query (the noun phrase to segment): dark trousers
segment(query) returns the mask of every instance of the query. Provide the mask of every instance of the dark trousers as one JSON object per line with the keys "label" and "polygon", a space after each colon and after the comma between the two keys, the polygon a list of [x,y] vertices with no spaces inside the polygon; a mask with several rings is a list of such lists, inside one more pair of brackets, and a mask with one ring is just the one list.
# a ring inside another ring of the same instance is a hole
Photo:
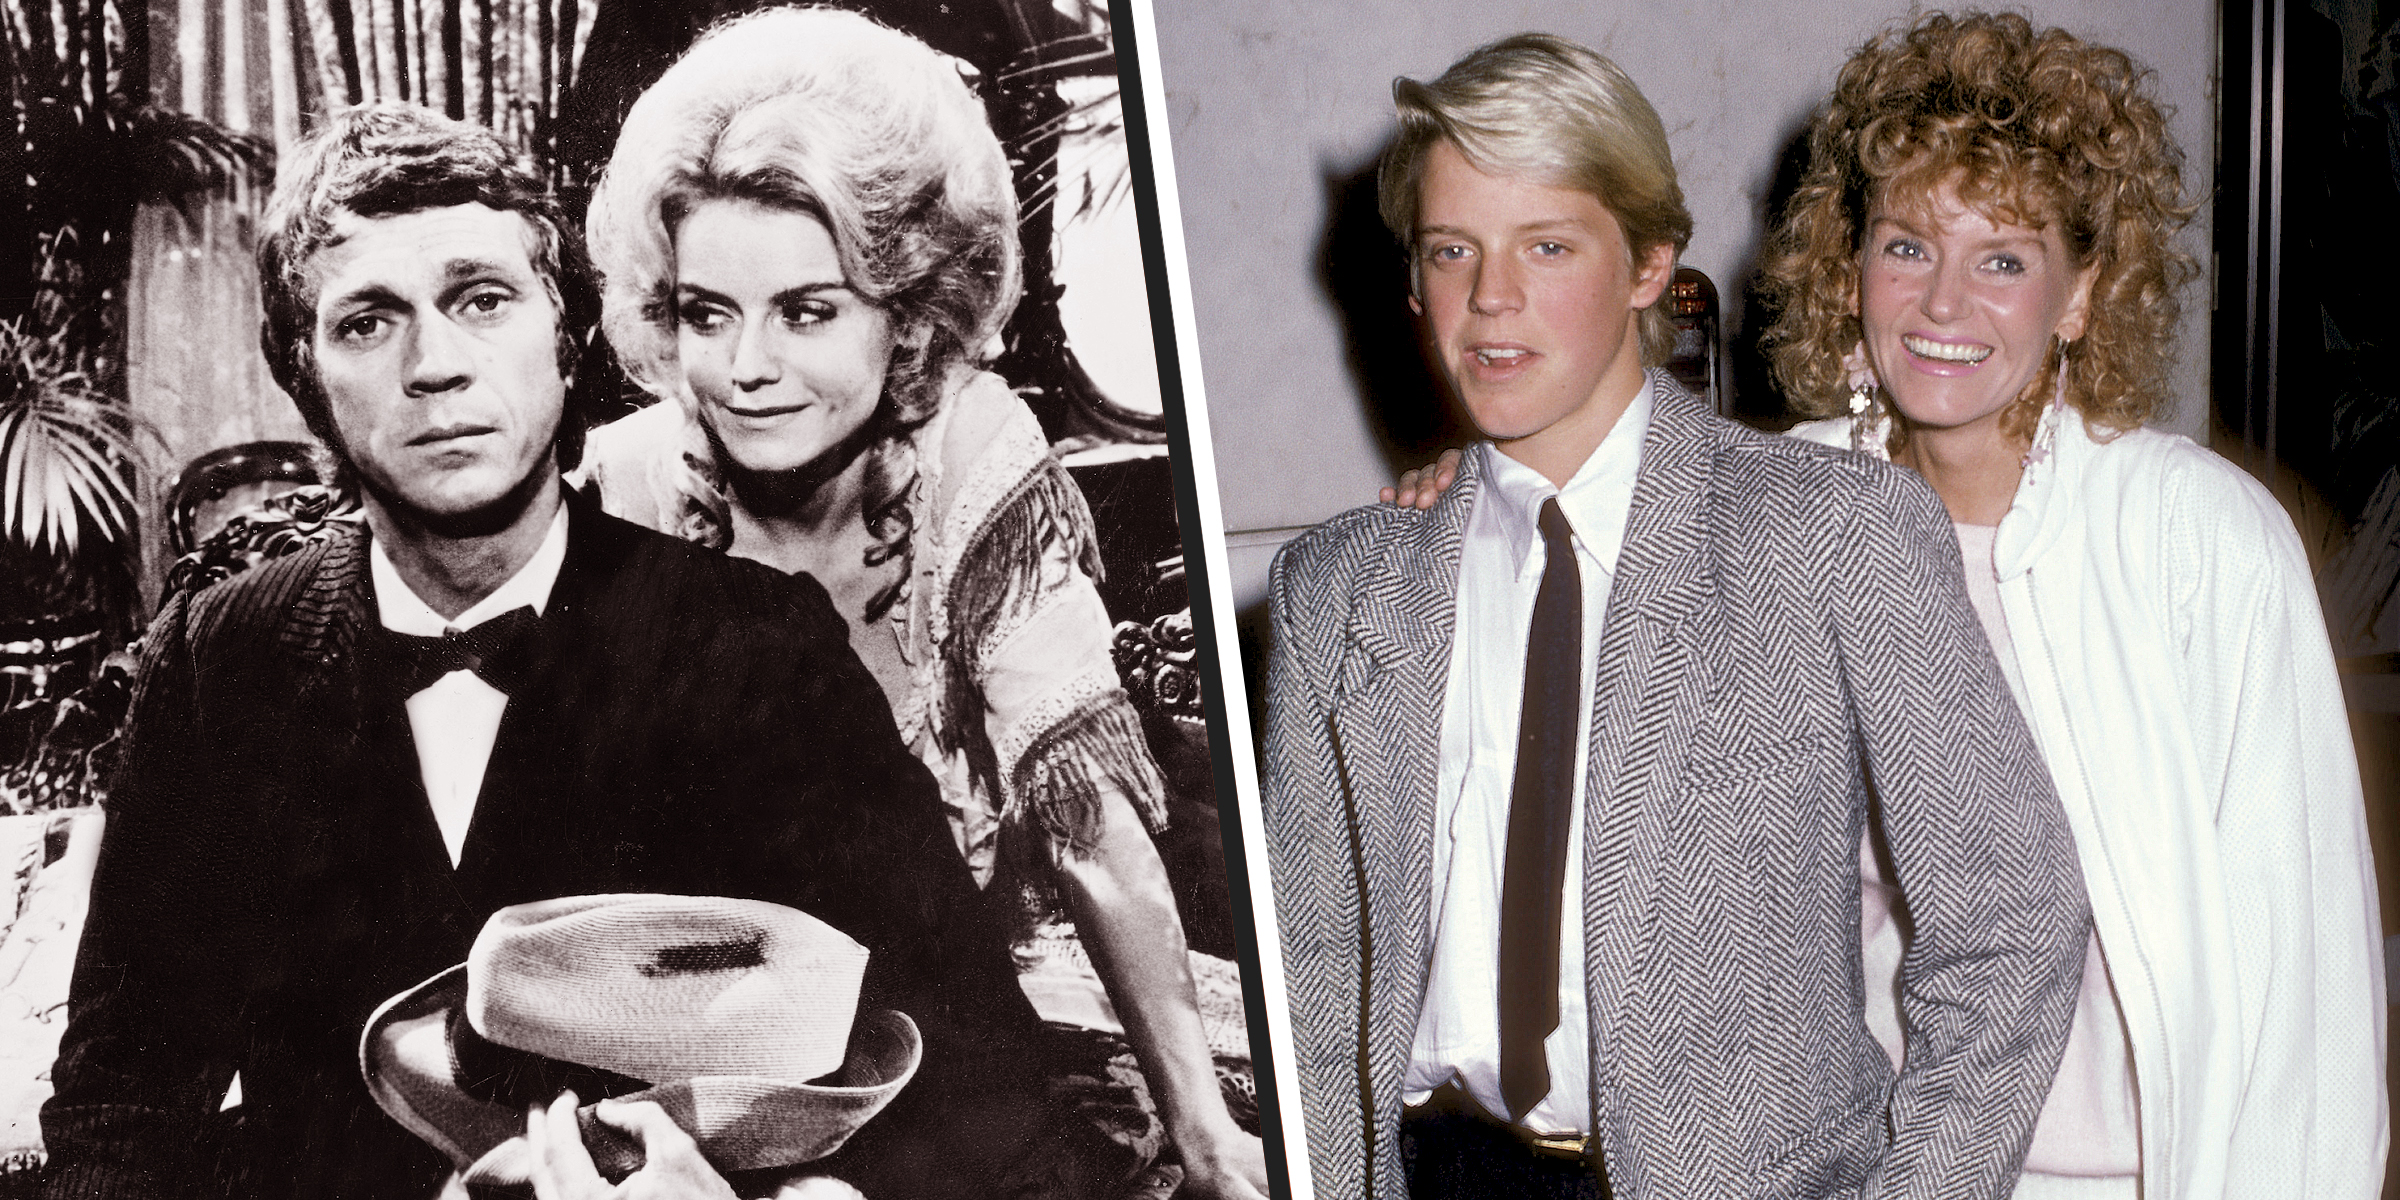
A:
{"label": "dark trousers", "polygon": [[1556,1156],[1533,1149],[1508,1126],[1483,1114],[1472,1102],[1445,1087],[1424,1106],[1406,1110],[1400,1127],[1400,1153],[1412,1200],[1475,1200],[1526,1197],[1535,1200],[1609,1200],[1610,1192],[1600,1171],[1588,1160]]}

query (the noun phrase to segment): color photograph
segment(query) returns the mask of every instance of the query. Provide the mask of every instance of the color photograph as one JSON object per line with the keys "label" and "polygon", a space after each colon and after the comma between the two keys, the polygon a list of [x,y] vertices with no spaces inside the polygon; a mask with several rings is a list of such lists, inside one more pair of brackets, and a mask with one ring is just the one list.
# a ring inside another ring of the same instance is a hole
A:
{"label": "color photograph", "polygon": [[2389,1193],[2388,955],[2400,734],[2390,603],[2400,571],[2388,333],[2399,12],[2378,0],[1968,9],[1924,4],[1258,4],[1158,6],[1160,204],[1181,224],[1184,393],[1212,451],[1215,608],[1258,759],[1239,765],[1263,945],[1260,963],[1295,1196],[2377,1196]]}

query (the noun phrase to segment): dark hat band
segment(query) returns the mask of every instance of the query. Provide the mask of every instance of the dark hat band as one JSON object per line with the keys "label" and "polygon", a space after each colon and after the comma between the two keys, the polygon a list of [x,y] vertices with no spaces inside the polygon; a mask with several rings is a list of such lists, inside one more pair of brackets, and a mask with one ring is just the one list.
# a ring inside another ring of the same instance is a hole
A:
{"label": "dark hat band", "polygon": [[564,1091],[572,1090],[584,1104],[647,1090],[651,1082],[502,1045],[479,1035],[466,1018],[464,1004],[448,1010],[446,1026],[453,1078],[460,1090],[481,1101],[521,1111],[533,1105],[548,1105]]}

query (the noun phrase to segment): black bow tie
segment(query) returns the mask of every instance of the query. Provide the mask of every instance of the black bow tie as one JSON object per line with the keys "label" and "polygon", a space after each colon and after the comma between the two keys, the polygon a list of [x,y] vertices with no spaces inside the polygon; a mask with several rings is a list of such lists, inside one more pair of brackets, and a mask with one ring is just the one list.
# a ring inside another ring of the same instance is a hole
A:
{"label": "black bow tie", "polygon": [[402,696],[412,696],[444,676],[459,670],[471,671],[500,692],[513,694],[524,681],[532,659],[540,617],[529,607],[519,607],[465,630],[450,630],[440,637],[421,637],[385,630],[394,649]]}

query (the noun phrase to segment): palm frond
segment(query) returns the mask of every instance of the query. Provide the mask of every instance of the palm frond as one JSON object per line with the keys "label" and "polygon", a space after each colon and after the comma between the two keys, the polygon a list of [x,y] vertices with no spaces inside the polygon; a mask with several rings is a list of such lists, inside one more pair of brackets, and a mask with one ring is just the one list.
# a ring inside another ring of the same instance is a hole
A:
{"label": "palm frond", "polygon": [[[1059,204],[1056,218],[1060,223],[1097,216],[1123,201],[1131,191],[1131,167],[1127,155],[1113,41],[1102,9],[1086,3],[1076,19],[1085,31],[1036,42],[1014,56],[996,77],[1003,89],[1051,91],[1063,104],[1043,119],[1012,134],[1012,156],[1028,163],[1021,174],[1042,182],[1020,199],[1022,207],[1029,212]],[[1073,173],[1075,189],[1063,195],[1056,190],[1068,182],[1069,172],[1060,170],[1063,149],[1070,141],[1078,146],[1081,170]]]}
{"label": "palm frond", "polygon": [[135,521],[135,499],[130,469],[134,454],[132,421],[121,402],[93,388],[58,334],[28,334],[19,319],[0,323],[0,457],[0,536],[33,551],[74,556],[88,539],[113,546],[129,540]]}
{"label": "palm frond", "polygon": [[175,201],[203,192],[243,187],[264,191],[272,182],[274,163],[273,144],[257,136],[231,132],[207,120],[146,103],[131,110],[125,147],[145,199]]}

